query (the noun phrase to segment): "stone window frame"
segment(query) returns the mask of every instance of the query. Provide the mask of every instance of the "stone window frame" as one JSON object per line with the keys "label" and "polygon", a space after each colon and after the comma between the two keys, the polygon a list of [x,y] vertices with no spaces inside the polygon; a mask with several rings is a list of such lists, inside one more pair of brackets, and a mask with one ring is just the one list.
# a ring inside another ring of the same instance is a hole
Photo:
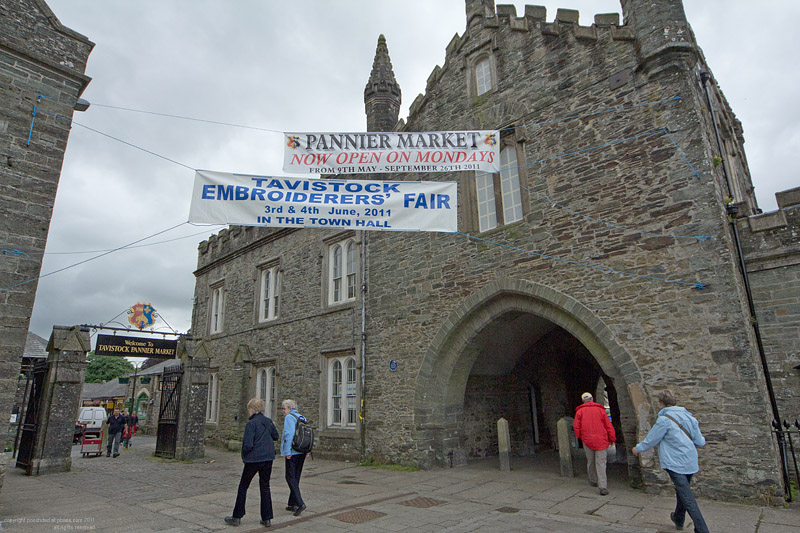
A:
{"label": "stone window frame", "polygon": [[[485,97],[497,91],[498,85],[498,79],[495,55],[490,50],[491,46],[491,41],[487,41],[483,46],[473,52],[467,58],[467,84],[468,92],[471,99],[476,99]],[[488,65],[489,81],[491,85],[487,90],[479,93],[478,70],[481,65]]]}
{"label": "stone window frame", "polygon": [[206,424],[217,424],[219,421],[219,410],[220,388],[219,368],[209,372],[209,379],[206,410]]}
{"label": "stone window frame", "polygon": [[[274,362],[258,366],[255,370],[255,392],[254,396],[264,400],[265,402],[265,415],[274,420],[276,412],[277,403],[277,369],[275,363]],[[266,384],[267,389],[262,390]]]}
{"label": "stone window frame", "polygon": [[[332,307],[354,303],[358,298],[358,292],[360,273],[360,248],[361,244],[355,232],[351,232],[337,235],[325,241],[323,270],[324,274],[323,279],[324,302],[327,307]],[[339,299],[335,299],[334,256],[337,248],[342,248],[342,268],[347,269],[348,265],[347,256],[347,247],[352,244],[354,262],[352,271],[347,270],[342,271],[342,295]],[[348,295],[352,288],[352,296]]]}
{"label": "stone window frame", "polygon": [[[260,324],[279,319],[281,294],[282,269],[278,260],[274,260],[258,266],[258,270],[256,286],[256,322]],[[270,274],[270,301],[265,314],[265,303],[264,299],[265,279],[266,274]]]}
{"label": "stone window frame", "polygon": [[225,307],[227,296],[227,292],[225,288],[224,280],[215,283],[209,286],[210,295],[209,296],[209,304],[208,327],[209,335],[214,335],[224,332]]}
{"label": "stone window frame", "polygon": [[[361,369],[355,350],[341,350],[323,354],[323,370],[322,374],[324,379],[323,389],[325,393],[325,405],[322,411],[325,421],[323,426],[326,430],[352,432],[358,429],[360,424],[359,413],[359,399],[361,394],[360,377]],[[340,393],[342,398],[341,409],[342,414],[340,422],[334,422],[334,392],[333,387],[334,383],[333,374],[334,368],[337,363],[342,367],[342,388]],[[348,395],[346,385],[348,381],[347,362],[352,363],[353,381],[353,393]],[[347,406],[347,398],[353,398],[353,406],[351,411]],[[352,413],[352,418],[348,418],[348,412]]]}
{"label": "stone window frame", "polygon": [[480,171],[474,171],[474,184],[470,180],[462,182],[467,185],[461,191],[464,201],[464,219],[465,225],[472,233],[483,233],[523,221],[530,211],[529,195],[527,190],[528,182],[525,152],[525,135],[517,128],[500,128],[501,134],[500,146],[501,154],[503,150],[513,148],[517,161],[516,169],[519,187],[518,191],[522,214],[520,219],[509,222],[505,221],[505,207],[503,202],[502,175],[503,169],[497,173],[487,174],[492,177],[491,183],[495,209],[496,225],[491,228],[481,229],[480,224],[478,190]]}

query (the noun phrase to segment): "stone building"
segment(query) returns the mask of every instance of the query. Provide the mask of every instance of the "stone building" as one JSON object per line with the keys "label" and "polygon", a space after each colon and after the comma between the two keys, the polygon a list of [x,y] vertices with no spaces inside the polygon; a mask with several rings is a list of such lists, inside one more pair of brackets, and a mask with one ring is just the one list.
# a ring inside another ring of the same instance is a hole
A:
{"label": "stone building", "polygon": [[[593,26],[579,26],[577,11],[559,9],[550,23],[542,6],[526,6],[524,14],[489,0],[466,0],[466,30],[448,44],[444,64],[433,69],[424,94],[416,96],[406,120],[398,120],[401,94],[382,35],[364,95],[368,131],[502,130],[500,174],[416,174],[360,176],[369,179],[458,181],[458,234],[230,227],[200,244],[193,315],[194,356],[211,358],[206,434],[209,442],[234,446],[246,421],[245,401],[256,394],[267,399],[268,415],[278,418],[279,399],[292,397],[317,428],[316,454],[353,460],[362,457],[426,467],[497,454],[496,419],[508,419],[513,454],[526,455],[554,449],[558,419],[572,415],[583,391],[606,392],[618,436],[617,459],[626,464],[630,482],[656,489],[667,482],[653,453],[639,459],[626,453],[651,427],[657,411],[656,393],[668,387],[700,421],[709,443],[702,453],[698,491],[720,497],[750,497],[782,487],[779,458],[769,425],[775,413],[748,301],[748,289],[769,327],[760,332],[771,367],[780,368],[774,388],[795,390],[778,394],[781,409],[798,413],[797,339],[797,210],[786,205],[781,223],[759,232],[759,213],[744,152],[742,128],[714,81],[678,0],[622,0],[624,24],[617,15],[597,15]],[[746,257],[761,264],[752,273],[752,287],[744,283],[738,241]],[[783,289],[794,295],[777,302]]]}
{"label": "stone building", "polygon": [[69,122],[55,115],[71,119],[76,102],[90,80],[84,73],[87,59],[94,45],[87,38],[63,26],[43,0],[21,0],[0,3],[0,92],[0,242],[3,246],[0,264],[0,388],[0,416],[7,420],[12,408],[13,398],[25,343],[53,206],[70,128]]}
{"label": "stone building", "polygon": [[[0,1],[0,249],[0,418],[9,421],[31,314],[64,154],[70,129],[70,121],[78,99],[91,79],[84,75],[87,58],[94,45],[87,38],[63,26],[43,0]],[[7,444],[5,434],[0,443]]]}

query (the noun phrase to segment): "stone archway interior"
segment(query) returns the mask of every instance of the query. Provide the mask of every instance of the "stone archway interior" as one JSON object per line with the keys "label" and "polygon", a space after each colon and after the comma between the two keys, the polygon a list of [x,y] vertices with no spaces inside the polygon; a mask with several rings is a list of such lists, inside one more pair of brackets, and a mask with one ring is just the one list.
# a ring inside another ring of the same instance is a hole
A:
{"label": "stone archway interior", "polygon": [[497,455],[496,420],[503,416],[509,423],[512,451],[516,455],[528,455],[541,451],[556,449],[556,421],[565,416],[573,416],[582,392],[591,391],[599,403],[605,402],[601,395],[603,386],[608,388],[613,410],[618,412],[612,380],[604,374],[593,356],[581,342],[561,327],[543,317],[520,311],[509,311],[496,318],[476,334],[466,349],[472,353],[463,355],[475,359],[466,382],[461,422],[462,448],[468,457],[484,457]]}

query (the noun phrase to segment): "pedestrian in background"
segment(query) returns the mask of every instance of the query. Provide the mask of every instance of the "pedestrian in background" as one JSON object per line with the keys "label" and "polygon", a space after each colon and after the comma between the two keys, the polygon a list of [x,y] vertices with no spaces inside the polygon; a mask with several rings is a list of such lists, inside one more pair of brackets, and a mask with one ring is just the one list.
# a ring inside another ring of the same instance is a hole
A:
{"label": "pedestrian in background", "polygon": [[693,519],[695,532],[705,533],[709,531],[690,486],[692,476],[699,471],[697,448],[705,446],[705,440],[700,430],[697,420],[683,407],[678,406],[673,394],[669,389],[658,393],[658,400],[661,406],[656,423],[651,429],[645,439],[632,449],[635,456],[657,445],[661,468],[667,471],[674,485],[676,494],[676,510],[669,515],[677,530],[683,530],[686,512]]}
{"label": "pedestrian in background", "polygon": [[306,422],[306,418],[298,412],[297,403],[291,399],[287,399],[282,402],[282,409],[284,416],[284,422],[281,445],[281,454],[285,459],[285,478],[290,489],[290,493],[286,510],[292,511],[295,516],[299,516],[307,508],[302,498],[299,487],[299,483],[306,454],[293,449],[292,444],[298,419]]}
{"label": "pedestrian in background", "polygon": [[115,458],[119,456],[119,445],[123,432],[127,426],[127,420],[120,412],[120,408],[114,408],[113,413],[107,418],[108,432],[107,457],[111,456],[113,443],[113,455]]}
{"label": "pedestrian in background", "polygon": [[581,397],[583,403],[577,407],[573,425],[576,438],[582,439],[587,462],[587,472],[590,485],[599,487],[600,495],[608,495],[606,468],[608,449],[610,445],[616,441],[615,431],[607,414],[604,406],[594,402],[592,394],[585,392]]}
{"label": "pedestrian in background", "polygon": [[247,404],[249,419],[246,425],[242,442],[241,454],[244,465],[238,489],[237,496],[232,516],[226,516],[224,520],[226,524],[238,526],[245,513],[245,508],[247,491],[254,476],[257,472],[259,476],[261,526],[270,527],[273,516],[273,511],[270,488],[270,480],[273,463],[275,456],[275,447],[274,442],[278,440],[279,434],[272,420],[264,415],[265,403],[263,399],[253,398]]}

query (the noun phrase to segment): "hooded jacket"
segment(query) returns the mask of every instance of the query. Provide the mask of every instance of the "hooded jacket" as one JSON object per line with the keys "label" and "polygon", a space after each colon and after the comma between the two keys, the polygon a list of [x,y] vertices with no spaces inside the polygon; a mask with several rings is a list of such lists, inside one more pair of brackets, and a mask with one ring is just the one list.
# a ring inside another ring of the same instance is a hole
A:
{"label": "hooded jacket", "polygon": [[605,450],[616,441],[615,431],[607,414],[603,406],[595,402],[585,402],[577,407],[573,425],[576,438],[580,438],[583,442],[585,446],[592,450]]}
{"label": "hooded jacket", "polygon": [[[660,410],[657,421],[648,433],[644,440],[635,447],[637,452],[642,453],[657,445],[661,468],[680,474],[693,474],[699,471],[697,448],[705,446],[705,439],[700,431],[698,422],[684,407],[676,406],[670,406]],[[687,436],[676,423],[665,416],[665,414],[669,414],[688,432],[691,437]]]}

